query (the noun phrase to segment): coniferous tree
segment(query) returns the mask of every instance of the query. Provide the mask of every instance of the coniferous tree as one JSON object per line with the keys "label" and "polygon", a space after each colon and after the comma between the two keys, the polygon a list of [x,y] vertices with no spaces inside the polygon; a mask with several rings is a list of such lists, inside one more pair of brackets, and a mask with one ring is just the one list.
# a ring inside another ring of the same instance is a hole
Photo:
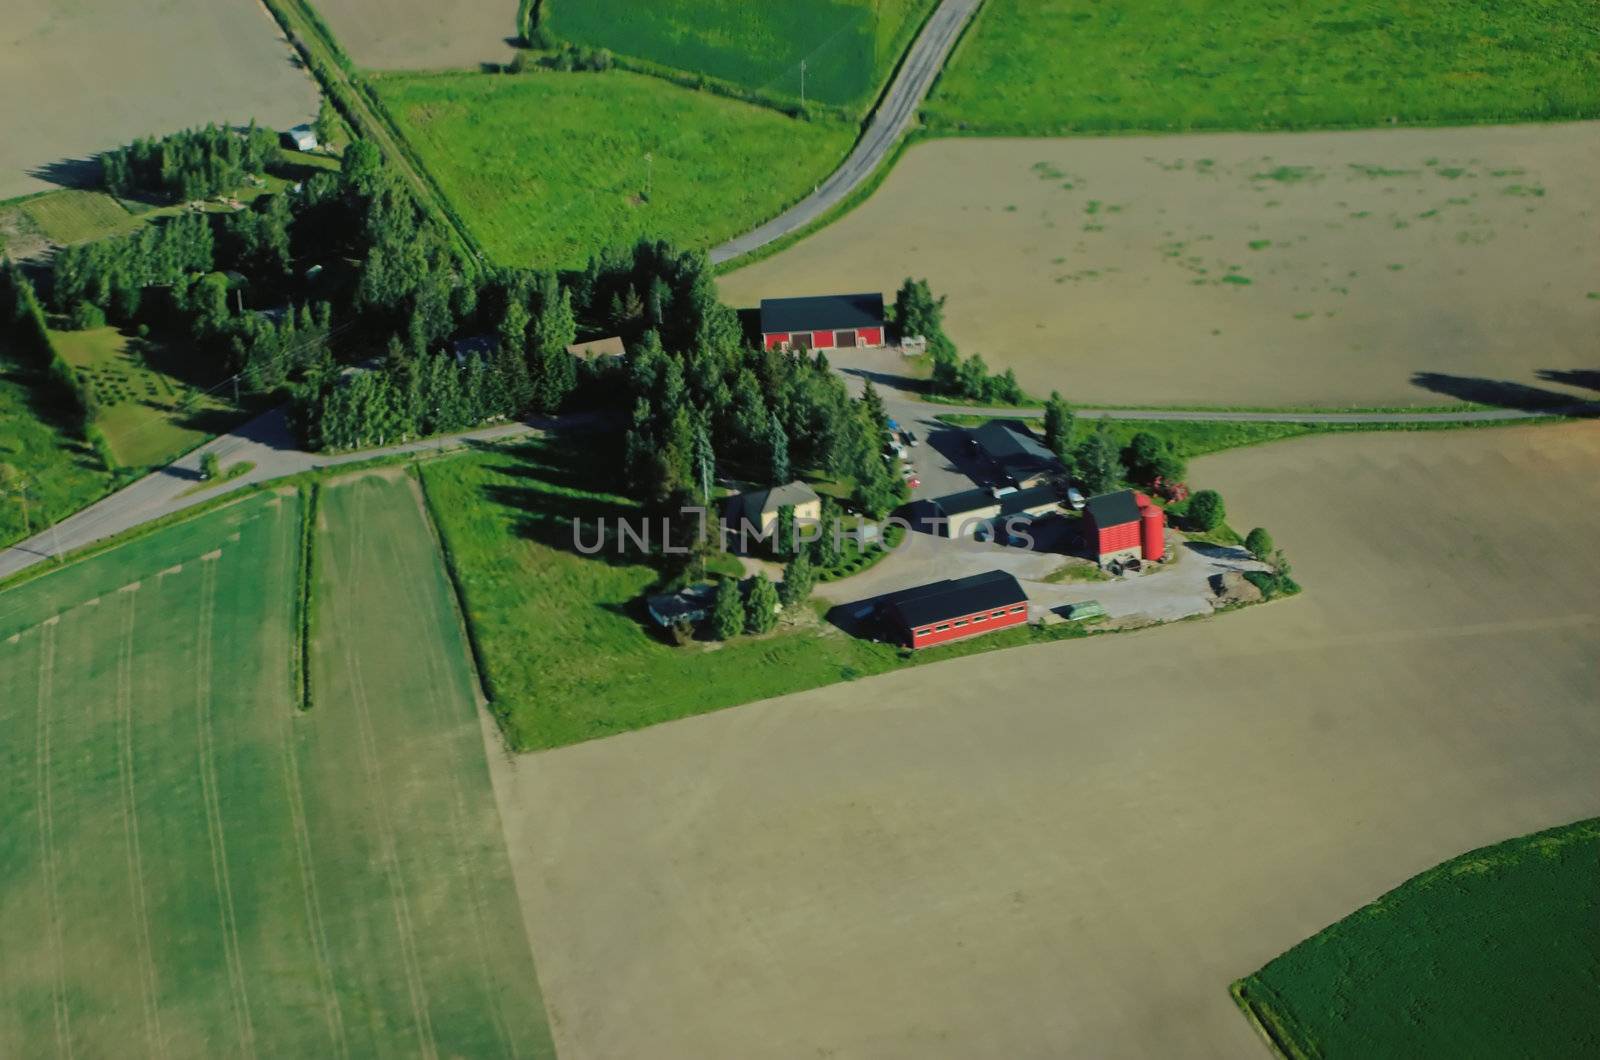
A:
{"label": "coniferous tree", "polygon": [[784,485],[791,481],[790,457],[788,436],[776,412],[770,415],[768,439],[770,461],[769,480],[772,486]]}
{"label": "coniferous tree", "polygon": [[711,632],[717,640],[726,641],[738,636],[744,630],[746,618],[738,582],[730,578],[722,578],[718,583],[715,594],[711,619]]}
{"label": "coniferous tree", "polygon": [[745,630],[752,634],[761,634],[769,632],[776,626],[778,618],[779,598],[775,587],[764,573],[758,573],[755,577],[745,601]]}

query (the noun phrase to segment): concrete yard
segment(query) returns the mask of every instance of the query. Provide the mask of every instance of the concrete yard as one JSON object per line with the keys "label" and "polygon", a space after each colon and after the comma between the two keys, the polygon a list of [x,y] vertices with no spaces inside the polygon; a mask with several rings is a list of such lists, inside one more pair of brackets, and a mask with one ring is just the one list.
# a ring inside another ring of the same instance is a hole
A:
{"label": "concrete yard", "polygon": [[16,0],[7,4],[0,35],[0,99],[6,100],[0,119],[0,199],[50,189],[64,183],[96,179],[97,171],[83,164],[95,155],[141,136],[162,135],[209,122],[245,124],[250,120],[283,129],[316,116],[317,89],[265,8],[255,0],[96,0],[68,4],[53,0]]}
{"label": "concrete yard", "polygon": [[1293,560],[1306,594],[1208,621],[986,654],[827,688],[520,759],[495,755],[498,796],[559,1050],[567,1057],[1266,1056],[1226,992],[1229,982],[1418,871],[1475,846],[1600,812],[1600,559],[1583,526],[1600,497],[1600,426],[1321,436],[1197,459],[1192,479],[1222,489],[1236,526],[1267,525]]}

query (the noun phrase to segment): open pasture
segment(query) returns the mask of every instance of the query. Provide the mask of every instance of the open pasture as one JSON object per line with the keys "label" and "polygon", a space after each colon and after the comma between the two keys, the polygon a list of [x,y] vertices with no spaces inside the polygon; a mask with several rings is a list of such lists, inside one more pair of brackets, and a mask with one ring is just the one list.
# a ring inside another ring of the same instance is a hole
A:
{"label": "open pasture", "polygon": [[307,73],[293,64],[290,47],[262,5],[244,0],[193,0],[63,4],[53,0],[18,0],[8,5],[0,33],[0,50],[8,59],[0,68],[0,99],[8,100],[0,122],[0,199],[97,178],[97,170],[81,162],[139,136],[160,135],[211,121],[245,124],[251,119],[282,129],[315,116],[318,92]]}
{"label": "open pasture", "polygon": [[1178,5],[1150,0],[1103,6],[1076,0],[989,0],[925,110],[933,126],[1023,135],[1112,130],[1288,129],[1409,123],[1460,123],[1600,117],[1600,28],[1584,0],[1485,4],[1462,0],[1413,5],[1361,5],[1329,0],[1283,5],[1260,0],[1188,0]]}
{"label": "open pasture", "polygon": [[328,25],[342,49],[359,67],[384,70],[407,70],[478,67],[482,63],[508,62],[513,52],[509,41],[516,33],[518,0],[463,0],[445,5],[429,0],[314,0],[314,7]]}
{"label": "open pasture", "polygon": [[855,131],[841,123],[799,121],[768,109],[677,86],[646,76],[616,70],[602,75],[544,72],[517,75],[471,74],[380,78],[372,84],[449,199],[490,254],[502,263],[541,267],[578,267],[607,246],[630,246],[642,236],[670,239],[684,247],[708,248],[755,225],[807,194],[848,151]]}
{"label": "open pasture", "polygon": [[946,327],[964,353],[981,352],[993,367],[1013,367],[1026,389],[1089,404],[1212,406],[1408,406],[1477,401],[1518,405],[1592,397],[1544,375],[1593,369],[1600,323],[1600,247],[1590,236],[1600,216],[1591,174],[1600,144],[1600,123],[1510,127],[1048,140],[945,139],[912,148],[872,198],[840,221],[782,253],[722,278],[722,295],[738,306],[766,297],[857,290],[894,291],[905,276],[928,277],[935,291],[948,295]]}
{"label": "open pasture", "polygon": [[755,5],[742,0],[660,0],[646,5],[627,0],[567,0],[548,4],[547,27],[560,38],[731,82],[742,88],[796,98],[801,95],[801,61],[806,62],[805,95],[808,100],[860,110],[870,103],[933,4],[933,0],[769,0]]}
{"label": "open pasture", "polygon": [[1304,595],[1209,621],[983,655],[848,683],[512,761],[502,809],[562,1056],[1045,1055],[1229,1057],[1261,1055],[1261,1045],[1229,997],[1229,983],[1416,873],[1465,850],[1600,811],[1596,785],[1600,558],[1572,538],[1572,520],[1599,501],[1600,430],[1589,424],[1547,428],[1310,437],[1200,458],[1194,477],[1221,488],[1236,526],[1266,525],[1292,558]]}
{"label": "open pasture", "polygon": [[547,1039],[531,960],[513,897],[463,653],[429,531],[405,481],[366,480],[327,488],[316,545],[325,555],[316,589],[321,614],[312,666],[315,710],[298,711],[297,606],[304,507],[294,491],[258,494],[25,583],[0,595],[0,766],[0,812],[11,826],[0,833],[0,1055],[547,1055]]}

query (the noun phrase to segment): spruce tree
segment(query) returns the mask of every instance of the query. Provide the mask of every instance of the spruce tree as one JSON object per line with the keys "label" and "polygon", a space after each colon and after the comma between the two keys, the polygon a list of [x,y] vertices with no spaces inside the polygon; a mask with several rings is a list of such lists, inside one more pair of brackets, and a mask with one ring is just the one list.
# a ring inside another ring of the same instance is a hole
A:
{"label": "spruce tree", "polygon": [[779,600],[776,589],[764,573],[758,573],[755,577],[745,602],[745,630],[752,634],[759,634],[771,631],[777,625]]}
{"label": "spruce tree", "polygon": [[730,578],[723,578],[718,582],[711,619],[711,631],[716,640],[727,641],[737,636],[744,630],[746,618],[738,582]]}

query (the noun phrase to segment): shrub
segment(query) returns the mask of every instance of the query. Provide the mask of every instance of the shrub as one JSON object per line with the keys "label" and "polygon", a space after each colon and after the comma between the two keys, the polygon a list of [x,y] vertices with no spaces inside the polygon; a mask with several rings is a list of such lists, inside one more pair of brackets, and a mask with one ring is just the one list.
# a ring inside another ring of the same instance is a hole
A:
{"label": "shrub", "polygon": [[200,465],[202,477],[206,480],[216,480],[220,475],[220,464],[216,452],[208,451],[201,454]]}
{"label": "shrub", "polygon": [[67,318],[67,330],[88,330],[106,326],[107,321],[105,314],[98,306],[84,299],[81,299],[73,303]]}
{"label": "shrub", "polygon": [[745,602],[745,630],[751,634],[769,633],[777,624],[779,600],[776,589],[764,574],[757,574]]}
{"label": "shrub", "polygon": [[738,636],[745,626],[745,615],[737,580],[725,578],[718,582],[711,619],[711,632],[716,639],[726,641]]}
{"label": "shrub", "polygon": [[1187,519],[1191,526],[1199,531],[1208,533],[1215,530],[1223,524],[1226,514],[1225,505],[1221,496],[1216,490],[1207,489],[1196,492],[1189,502],[1187,509]]}
{"label": "shrub", "polygon": [[1264,528],[1258,527],[1251,530],[1246,537],[1244,544],[1247,551],[1258,561],[1266,562],[1273,551],[1274,545],[1270,534]]}

